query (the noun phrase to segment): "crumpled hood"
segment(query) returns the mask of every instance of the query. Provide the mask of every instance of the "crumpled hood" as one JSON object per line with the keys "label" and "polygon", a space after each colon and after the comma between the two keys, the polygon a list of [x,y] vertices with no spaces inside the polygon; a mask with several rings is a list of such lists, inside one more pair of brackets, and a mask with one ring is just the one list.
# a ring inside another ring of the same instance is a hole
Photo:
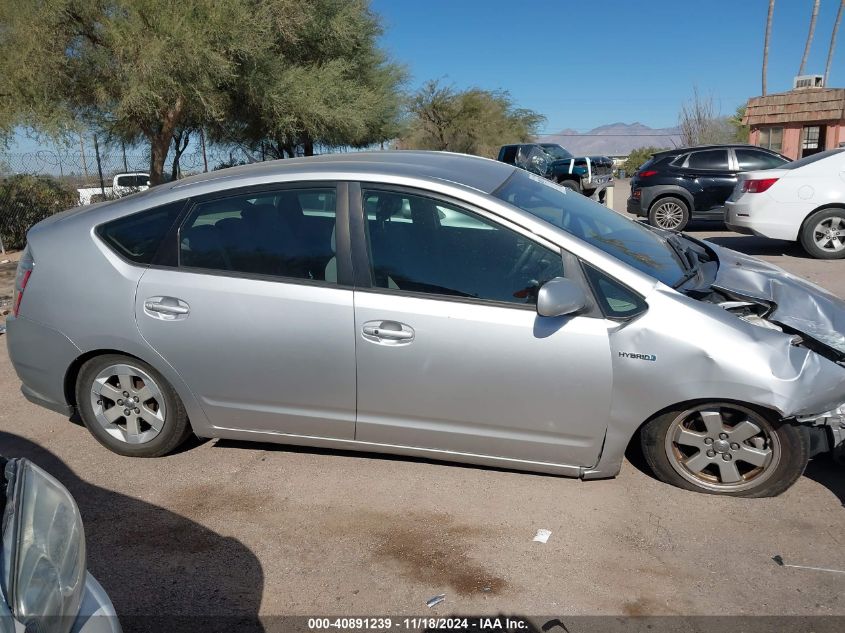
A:
{"label": "crumpled hood", "polygon": [[708,246],[715,251],[719,259],[719,267],[713,287],[752,299],[757,299],[772,303],[776,308],[766,317],[770,320],[782,324],[845,354],[845,302],[824,289],[776,266],[732,250],[723,248],[708,242]]}

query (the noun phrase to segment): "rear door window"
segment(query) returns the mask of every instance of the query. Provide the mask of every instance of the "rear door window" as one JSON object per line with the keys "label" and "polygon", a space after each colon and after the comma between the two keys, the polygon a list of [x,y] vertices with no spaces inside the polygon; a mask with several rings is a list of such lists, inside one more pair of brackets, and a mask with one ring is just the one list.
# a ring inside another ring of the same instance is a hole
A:
{"label": "rear door window", "polygon": [[769,153],[751,149],[735,149],[735,153],[740,171],[744,171],[763,170],[782,166],[787,161],[777,156]]}
{"label": "rear door window", "polygon": [[185,204],[183,200],[117,219],[97,227],[97,233],[111,249],[123,257],[133,262],[148,265],[152,262],[165,236],[174,224]]}
{"label": "rear door window", "polygon": [[179,262],[182,267],[337,283],[333,235],[335,227],[336,192],[334,188],[303,188],[244,194],[202,201],[191,210],[179,233]]}
{"label": "rear door window", "polygon": [[692,169],[715,170],[728,170],[728,155],[727,150],[707,150],[703,151],[693,152],[689,155],[688,163],[688,167]]}

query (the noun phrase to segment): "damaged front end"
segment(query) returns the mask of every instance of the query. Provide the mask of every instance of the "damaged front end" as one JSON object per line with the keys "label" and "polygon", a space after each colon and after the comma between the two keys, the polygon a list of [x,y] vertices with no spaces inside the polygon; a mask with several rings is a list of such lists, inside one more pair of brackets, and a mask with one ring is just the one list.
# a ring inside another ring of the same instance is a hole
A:
{"label": "damaged front end", "polygon": [[[744,321],[756,326],[781,332],[789,336],[791,345],[808,349],[842,368],[842,383],[845,388],[845,302],[822,288],[765,262],[709,244],[719,258],[718,272],[715,280],[708,290],[696,298],[715,304]],[[845,401],[828,410],[819,412],[798,411],[787,418],[814,430],[811,434],[811,454],[829,451],[841,462],[845,457]]]}

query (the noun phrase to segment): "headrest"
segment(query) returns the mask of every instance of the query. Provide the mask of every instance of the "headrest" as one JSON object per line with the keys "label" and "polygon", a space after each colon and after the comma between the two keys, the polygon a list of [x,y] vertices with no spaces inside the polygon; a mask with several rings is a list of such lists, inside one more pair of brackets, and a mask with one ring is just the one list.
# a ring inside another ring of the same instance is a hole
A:
{"label": "headrest", "polygon": [[270,219],[278,219],[278,214],[276,209],[273,205],[267,204],[260,204],[256,205],[251,205],[241,211],[241,217],[246,220],[254,222]]}
{"label": "headrest", "polygon": [[403,200],[399,195],[393,194],[381,194],[379,198],[376,214],[377,220],[384,222],[394,215],[401,211]]}

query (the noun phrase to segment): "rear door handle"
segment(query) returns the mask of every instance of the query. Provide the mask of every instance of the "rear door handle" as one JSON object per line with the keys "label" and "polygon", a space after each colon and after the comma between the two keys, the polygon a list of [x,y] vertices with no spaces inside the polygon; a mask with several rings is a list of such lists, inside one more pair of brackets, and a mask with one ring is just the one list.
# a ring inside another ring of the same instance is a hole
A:
{"label": "rear door handle", "polygon": [[171,297],[150,297],[144,303],[144,310],[150,316],[161,319],[168,320],[172,320],[184,317],[189,314],[190,309],[187,303],[179,299]]}
{"label": "rear door handle", "polygon": [[362,332],[365,338],[374,342],[406,343],[412,341],[415,336],[415,332],[410,326],[394,321],[384,320],[386,321],[371,321],[364,324],[362,328]]}

